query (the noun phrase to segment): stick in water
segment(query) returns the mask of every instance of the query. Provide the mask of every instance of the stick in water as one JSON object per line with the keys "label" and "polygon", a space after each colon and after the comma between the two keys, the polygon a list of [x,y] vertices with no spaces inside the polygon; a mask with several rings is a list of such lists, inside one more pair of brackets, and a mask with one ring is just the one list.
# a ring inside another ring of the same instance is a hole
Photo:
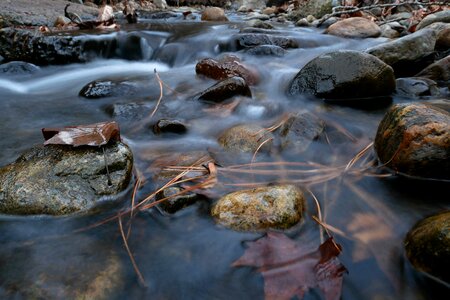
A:
{"label": "stick in water", "polygon": [[109,171],[107,158],[105,150],[103,146],[100,148],[102,148],[104,157],[104,161],[106,169],[108,181],[108,186],[111,186],[112,184],[112,183]]}

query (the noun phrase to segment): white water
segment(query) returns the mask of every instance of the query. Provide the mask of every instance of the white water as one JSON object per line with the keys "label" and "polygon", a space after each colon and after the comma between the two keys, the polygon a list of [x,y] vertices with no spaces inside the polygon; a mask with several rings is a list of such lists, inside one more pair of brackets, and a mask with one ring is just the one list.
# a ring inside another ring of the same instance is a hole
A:
{"label": "white water", "polygon": [[62,72],[46,76],[36,78],[19,83],[8,79],[0,79],[0,88],[14,93],[23,94],[52,94],[77,87],[83,86],[91,81],[99,79],[103,77],[132,76],[142,76],[154,74],[154,71],[163,72],[167,71],[169,67],[163,63],[155,62],[133,62],[122,60],[109,60],[107,61],[98,61],[83,65],[83,68],[67,70]]}

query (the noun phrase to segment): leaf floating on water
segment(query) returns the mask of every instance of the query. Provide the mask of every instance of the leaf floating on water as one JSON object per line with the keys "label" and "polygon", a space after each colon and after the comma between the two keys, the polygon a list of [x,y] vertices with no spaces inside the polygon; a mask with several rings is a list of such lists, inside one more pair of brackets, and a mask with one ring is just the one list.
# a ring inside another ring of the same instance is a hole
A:
{"label": "leaf floating on water", "polygon": [[76,147],[85,145],[90,146],[99,146],[107,144],[110,140],[116,141],[120,141],[120,132],[118,124],[115,122],[103,122],[87,125],[70,126],[61,128],[43,128],[42,132],[45,140],[44,145],[53,144],[71,145]]}
{"label": "leaf floating on water", "polygon": [[281,233],[275,233],[269,232],[266,236],[250,243],[243,256],[233,263],[234,267],[243,266],[257,267],[259,272],[263,275],[264,281],[264,285],[265,299],[275,299],[280,300],[287,299],[291,299],[296,295],[300,300],[310,288],[318,287],[322,292],[326,300],[340,299],[343,279],[343,273],[347,271],[337,258],[341,251],[341,247],[330,238],[320,245],[318,249],[311,249],[311,247],[299,245],[293,240]]}

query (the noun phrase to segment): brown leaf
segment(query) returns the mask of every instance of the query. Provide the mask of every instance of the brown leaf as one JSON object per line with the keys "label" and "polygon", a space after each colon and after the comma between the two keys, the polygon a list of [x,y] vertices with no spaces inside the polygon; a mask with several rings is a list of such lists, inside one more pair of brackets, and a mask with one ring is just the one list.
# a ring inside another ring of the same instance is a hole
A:
{"label": "brown leaf", "polygon": [[318,287],[322,292],[326,300],[340,299],[343,279],[343,273],[347,271],[345,267],[341,264],[337,257],[341,251],[341,247],[330,238],[326,241],[317,249],[311,249],[311,247],[300,245],[282,233],[277,233],[269,232],[266,236],[250,243],[243,256],[233,263],[234,267],[243,266],[248,266],[257,267],[259,272],[263,275],[264,281],[264,290],[266,299],[275,299],[279,300],[290,299],[296,295],[300,300],[310,288]]}
{"label": "brown leaf", "polygon": [[99,146],[107,144],[111,140],[120,141],[120,132],[118,124],[115,122],[103,122],[87,125],[70,126],[61,128],[43,128],[42,132],[45,140],[44,145],[53,144],[60,144],[71,145],[76,147],[85,145],[92,146]]}

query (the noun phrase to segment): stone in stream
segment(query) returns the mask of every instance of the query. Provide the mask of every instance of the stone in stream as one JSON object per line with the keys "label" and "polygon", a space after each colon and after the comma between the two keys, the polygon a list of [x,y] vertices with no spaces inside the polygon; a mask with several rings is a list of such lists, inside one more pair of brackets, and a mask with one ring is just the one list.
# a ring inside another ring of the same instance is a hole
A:
{"label": "stone in stream", "polygon": [[[0,169],[0,213],[29,215],[36,214],[64,215],[77,212],[87,211],[99,204],[108,203],[113,201],[105,201],[104,197],[116,195],[127,188],[132,175],[133,156],[129,147],[121,142],[116,142],[100,147],[57,145],[37,146],[24,153],[14,162]],[[110,176],[110,182],[107,175],[106,162]]]}
{"label": "stone in stream", "polygon": [[289,85],[287,92],[290,96],[298,97],[304,94],[309,94],[320,98],[331,99],[354,99],[389,96],[395,91],[395,81],[393,69],[376,57],[366,53],[349,50],[341,50],[320,55],[309,62],[298,72]]}
{"label": "stone in stream", "polygon": [[37,66],[33,64],[21,61],[13,61],[0,65],[0,76],[4,74],[5,75],[14,75],[31,74],[35,73],[41,69]]}
{"label": "stone in stream", "polygon": [[101,81],[93,81],[84,86],[79,92],[79,96],[90,99],[94,99],[107,97],[118,96],[128,96],[132,95],[136,93],[138,89],[136,84],[132,82],[126,81],[105,80]]}
{"label": "stone in stream", "polygon": [[141,120],[149,116],[154,108],[154,106],[146,103],[137,103],[134,102],[130,103],[118,103],[107,105],[103,110],[112,117],[119,120],[128,121],[136,121]]}
{"label": "stone in stream", "polygon": [[431,105],[421,104],[406,103],[395,105],[391,107],[379,124],[375,139],[374,146],[380,162],[396,172],[415,177],[437,179],[450,179],[450,114],[446,111]]}
{"label": "stone in stream", "polygon": [[251,91],[244,78],[239,77],[235,76],[234,77],[228,78],[221,81],[208,88],[197,95],[193,98],[203,101],[211,102],[215,103],[219,103],[225,100],[239,95],[247,97],[252,97]]}
{"label": "stone in stream", "polygon": [[379,26],[374,22],[365,18],[359,17],[351,17],[353,18],[344,19],[337,22],[328,27],[325,32],[329,34],[349,38],[360,38],[377,37],[381,35],[381,30]]}
{"label": "stone in stream", "polygon": [[195,203],[197,201],[202,199],[202,196],[191,191],[186,193],[183,188],[174,186],[164,189],[156,195],[156,200],[158,201],[162,199],[167,199],[158,204],[158,205],[163,211],[171,214],[175,213],[180,210]]}
{"label": "stone in stream", "polygon": [[428,26],[433,23],[439,22],[450,23],[450,11],[448,10],[442,10],[444,11],[440,11],[433,14],[428,15],[420,21],[421,22],[417,25],[416,30],[420,30]]}
{"label": "stone in stream", "polygon": [[215,60],[211,58],[206,58],[199,61],[196,65],[195,69],[197,74],[202,75],[217,80],[221,80],[232,77],[237,76],[244,78],[249,85],[253,85],[257,84],[260,80],[258,72],[252,68],[241,62],[241,60],[237,57],[232,55],[228,55],[219,60]]}
{"label": "stone in stream", "polygon": [[281,140],[281,148],[283,149],[290,148],[297,152],[304,152],[314,140],[318,139],[325,129],[325,122],[309,112],[300,112],[295,114],[290,115],[277,131]]}
{"label": "stone in stream", "polygon": [[272,146],[273,136],[271,132],[264,128],[258,125],[252,124],[240,124],[232,127],[226,130],[222,133],[218,139],[219,144],[227,151],[236,152],[244,152],[255,153],[257,150],[261,152],[266,152],[270,150]]}
{"label": "stone in stream", "polygon": [[217,221],[220,224],[235,230],[244,231],[254,231],[263,230],[271,228],[278,229],[286,229],[296,224],[302,219],[302,215],[306,205],[305,198],[301,190],[293,185],[272,185],[274,186],[261,187],[253,189],[234,192],[226,195],[219,199],[212,207],[211,214]]}
{"label": "stone in stream", "polygon": [[448,84],[450,80],[450,55],[440,60],[439,60],[425,68],[415,75],[417,77],[422,77],[430,79],[435,81],[438,83]]}
{"label": "stone in stream", "polygon": [[218,7],[206,7],[203,11],[201,16],[201,20],[204,21],[214,21],[219,22],[228,21],[228,19],[225,15],[225,13],[223,9]]}
{"label": "stone in stream", "polygon": [[377,45],[366,50],[366,52],[377,57],[392,67],[395,71],[396,77],[401,77],[412,76],[429,64],[433,62],[436,39],[437,35],[435,30],[429,29],[425,29],[389,42]]}
{"label": "stone in stream", "polygon": [[286,50],[281,47],[274,45],[261,45],[249,49],[245,51],[246,53],[258,56],[275,56],[279,57],[284,56],[287,52]]}
{"label": "stone in stream", "polygon": [[449,271],[450,267],[450,211],[446,211],[423,219],[416,224],[408,233],[405,239],[404,244],[407,258],[416,269],[420,271],[425,272],[450,284],[450,275]]}
{"label": "stone in stream", "polygon": [[[2,252],[0,281],[2,284],[1,288],[7,293],[9,299],[96,299],[100,300],[115,299],[122,293],[125,286],[126,274],[126,269],[119,254],[112,250],[113,246],[109,241],[86,235],[78,234],[66,235],[62,234],[57,238],[49,238],[45,235],[40,238],[36,238],[30,243],[24,243],[11,249],[6,254]],[[3,247],[8,249],[8,243],[3,243]]]}
{"label": "stone in stream", "polygon": [[187,132],[187,128],[185,124],[178,120],[172,119],[159,119],[153,126],[153,131],[155,134],[172,133],[179,134],[183,134]]}
{"label": "stone in stream", "polygon": [[274,45],[280,47],[284,49],[293,48],[299,48],[299,43],[292,38],[277,35],[260,33],[241,33],[231,37],[229,41],[225,44],[221,45],[222,50],[232,51],[246,49],[258,46],[267,45]]}
{"label": "stone in stream", "polygon": [[396,92],[398,95],[411,97],[415,98],[423,96],[438,96],[440,93],[436,82],[432,80],[427,78],[413,77],[407,78],[398,78],[396,81]]}

